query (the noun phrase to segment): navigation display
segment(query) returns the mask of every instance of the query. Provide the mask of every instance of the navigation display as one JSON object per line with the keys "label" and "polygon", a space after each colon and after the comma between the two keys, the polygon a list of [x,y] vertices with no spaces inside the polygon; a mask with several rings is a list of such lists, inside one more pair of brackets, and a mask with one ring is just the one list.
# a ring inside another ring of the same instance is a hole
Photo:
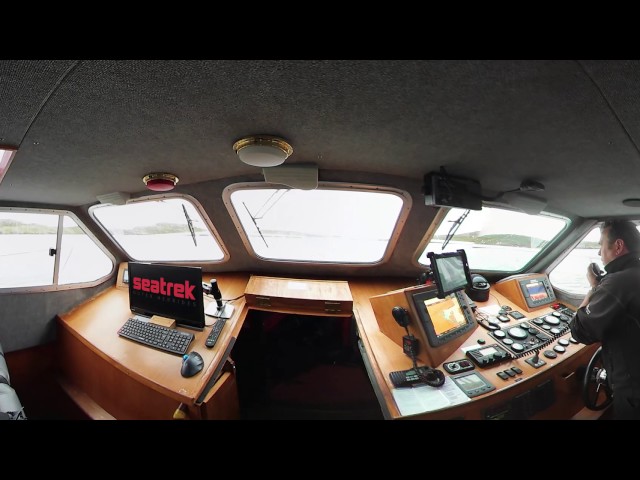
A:
{"label": "navigation display", "polygon": [[422,288],[418,291],[410,294],[410,306],[421,322],[429,344],[433,347],[444,345],[472,330],[476,325],[475,320],[471,315],[465,300],[460,292],[455,292],[443,298],[438,297],[438,289],[431,286]]}
{"label": "navigation display", "polygon": [[526,288],[530,298],[535,301],[545,300],[548,296],[544,285],[541,281],[533,280],[525,284],[525,288]]}
{"label": "navigation display", "polygon": [[529,277],[517,281],[520,288],[523,298],[526,302],[528,308],[536,308],[550,304],[556,301],[556,297],[546,274],[536,274]]}
{"label": "navigation display", "polygon": [[457,300],[454,296],[450,296],[443,299],[435,298],[423,301],[423,309],[425,307],[433,324],[434,331],[437,336],[441,336],[466,324],[466,319],[460,306]]}

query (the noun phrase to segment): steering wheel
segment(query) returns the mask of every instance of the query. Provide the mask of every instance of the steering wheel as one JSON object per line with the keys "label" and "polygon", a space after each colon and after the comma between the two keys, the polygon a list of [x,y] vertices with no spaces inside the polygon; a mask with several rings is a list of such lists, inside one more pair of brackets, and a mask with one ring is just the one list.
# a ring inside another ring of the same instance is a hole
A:
{"label": "steering wheel", "polygon": [[612,403],[613,397],[612,391],[607,379],[607,373],[602,363],[601,354],[602,347],[599,347],[594,353],[588,364],[583,380],[583,384],[582,395],[585,406],[590,410],[599,411],[605,409]]}

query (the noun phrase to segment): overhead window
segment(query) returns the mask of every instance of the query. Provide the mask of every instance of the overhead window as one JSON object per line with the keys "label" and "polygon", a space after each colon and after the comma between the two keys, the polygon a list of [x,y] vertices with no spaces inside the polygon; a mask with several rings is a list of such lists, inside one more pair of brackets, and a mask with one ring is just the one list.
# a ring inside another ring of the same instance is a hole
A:
{"label": "overhead window", "polygon": [[122,205],[98,205],[91,207],[90,212],[107,233],[120,245],[130,258],[140,261],[179,262],[219,262],[225,260],[227,256],[223,250],[214,228],[206,219],[203,209],[193,198],[182,195],[168,195],[139,200]]}
{"label": "overhead window", "polygon": [[409,210],[411,202],[409,195],[399,190],[336,184],[322,184],[315,190],[305,190],[268,187],[262,184],[240,184],[227,187],[224,194],[225,202],[249,251],[262,259],[278,261],[339,263],[348,264],[372,264],[382,262],[389,254]]}
{"label": "overhead window", "polygon": [[429,266],[428,252],[454,251],[458,249],[464,249],[471,269],[488,271],[515,272],[522,269],[566,228],[570,220],[563,217],[547,214],[532,215],[521,212],[489,207],[484,206],[481,210],[468,210],[457,208],[450,208],[432,237],[421,251],[418,261],[421,265]]}
{"label": "overhead window", "polygon": [[0,210],[0,289],[33,289],[33,287],[43,287],[38,289],[53,290],[65,288],[89,286],[96,284],[112,272],[116,261],[81,225],[71,212],[12,208]]}

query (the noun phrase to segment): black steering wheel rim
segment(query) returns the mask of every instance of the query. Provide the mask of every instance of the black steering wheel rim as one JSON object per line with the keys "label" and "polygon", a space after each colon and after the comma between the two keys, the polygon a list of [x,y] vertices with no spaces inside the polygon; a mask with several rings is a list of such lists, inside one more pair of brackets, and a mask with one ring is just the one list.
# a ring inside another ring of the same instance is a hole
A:
{"label": "black steering wheel rim", "polygon": [[606,376],[606,371],[602,363],[601,345],[594,353],[589,362],[583,378],[583,384],[582,393],[583,401],[586,407],[591,410],[598,411],[605,409],[613,402],[613,394]]}

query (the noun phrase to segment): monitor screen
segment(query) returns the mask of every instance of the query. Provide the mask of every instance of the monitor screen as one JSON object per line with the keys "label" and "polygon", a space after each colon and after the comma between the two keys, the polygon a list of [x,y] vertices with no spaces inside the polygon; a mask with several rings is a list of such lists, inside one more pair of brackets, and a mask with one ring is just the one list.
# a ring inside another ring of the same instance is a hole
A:
{"label": "monitor screen", "polygon": [[427,255],[430,260],[434,281],[438,289],[438,297],[443,298],[452,293],[463,289],[471,284],[471,277],[465,251],[460,249],[455,252],[437,254],[431,251]]}
{"label": "monitor screen", "polygon": [[203,288],[202,283],[202,271],[200,267],[170,265],[151,263],[129,262],[128,266],[130,310],[134,313],[147,316],[157,315],[174,319],[179,326],[202,330],[205,325]]}
{"label": "monitor screen", "polygon": [[540,301],[549,298],[544,285],[540,280],[532,280],[525,284],[525,289],[526,288],[530,298],[535,301]]}
{"label": "monitor screen", "polygon": [[461,292],[455,292],[443,298],[439,298],[436,290],[431,287],[411,294],[412,305],[420,320],[430,345],[434,347],[443,345],[475,328],[475,321]]}

